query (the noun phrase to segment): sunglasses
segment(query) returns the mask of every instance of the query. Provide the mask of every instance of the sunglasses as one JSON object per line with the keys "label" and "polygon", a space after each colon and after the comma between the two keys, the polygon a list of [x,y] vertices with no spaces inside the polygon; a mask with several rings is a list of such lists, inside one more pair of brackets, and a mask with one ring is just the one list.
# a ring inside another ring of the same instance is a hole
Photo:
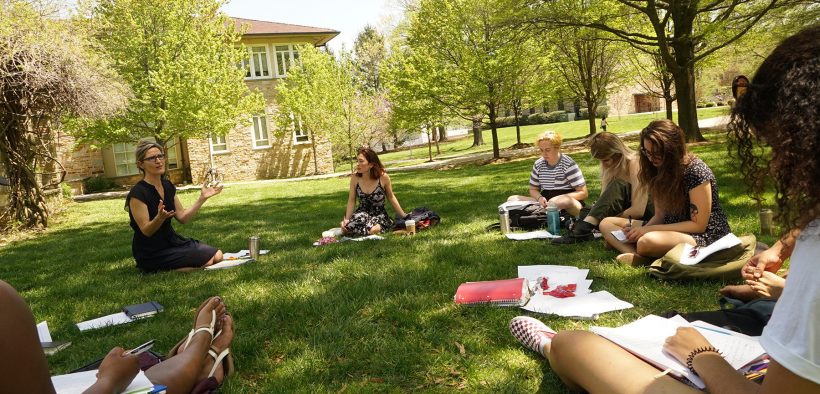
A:
{"label": "sunglasses", "polygon": [[651,160],[654,159],[659,160],[663,158],[663,154],[658,152],[659,153],[654,153],[649,151],[643,147],[641,147],[640,150],[641,154]]}
{"label": "sunglasses", "polygon": [[164,161],[166,156],[163,154],[159,154],[153,156],[147,157],[142,160],[142,162],[145,162],[150,161],[155,163],[160,161]]}

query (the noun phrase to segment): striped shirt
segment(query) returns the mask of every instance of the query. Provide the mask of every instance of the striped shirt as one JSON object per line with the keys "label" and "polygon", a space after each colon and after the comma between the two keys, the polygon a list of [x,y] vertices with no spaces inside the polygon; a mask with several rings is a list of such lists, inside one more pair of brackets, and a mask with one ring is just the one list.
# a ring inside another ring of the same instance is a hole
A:
{"label": "striped shirt", "polygon": [[532,187],[538,188],[539,191],[548,190],[557,190],[576,189],[585,185],[585,180],[580,169],[573,159],[566,155],[561,154],[558,163],[554,166],[550,166],[546,160],[542,157],[536,160],[533,167],[529,183]]}

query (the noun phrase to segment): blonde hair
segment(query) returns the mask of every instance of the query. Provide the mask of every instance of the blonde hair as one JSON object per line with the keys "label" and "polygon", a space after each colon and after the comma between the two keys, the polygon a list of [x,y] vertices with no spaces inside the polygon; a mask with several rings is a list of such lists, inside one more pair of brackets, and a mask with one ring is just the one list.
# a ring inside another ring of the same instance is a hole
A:
{"label": "blonde hair", "polygon": [[138,143],[135,151],[135,155],[138,169],[141,173],[145,174],[144,169],[139,165],[145,158],[148,151],[153,148],[160,150],[160,153],[164,154],[164,150],[162,146],[152,141],[147,140],[143,140]]}
{"label": "blonde hair", "polygon": [[619,178],[629,182],[630,178],[629,166],[631,162],[637,158],[635,151],[624,144],[622,140],[613,133],[605,132],[601,132],[594,135],[589,142],[590,152],[593,157],[598,160],[604,160],[610,158],[616,159],[615,164],[607,169],[601,166],[602,182],[602,189],[606,187],[613,179]]}
{"label": "blonde hair", "polygon": [[549,130],[540,135],[536,141],[536,145],[540,144],[540,142],[544,141],[548,141],[552,146],[559,149],[562,143],[562,139],[561,135],[554,131]]}

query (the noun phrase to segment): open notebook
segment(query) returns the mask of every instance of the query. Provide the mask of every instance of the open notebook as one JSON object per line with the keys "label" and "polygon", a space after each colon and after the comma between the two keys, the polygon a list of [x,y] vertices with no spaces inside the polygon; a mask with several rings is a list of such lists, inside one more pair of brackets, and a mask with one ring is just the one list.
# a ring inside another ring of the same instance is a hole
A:
{"label": "open notebook", "polygon": [[712,345],[720,350],[728,363],[735,369],[741,370],[746,366],[761,359],[765,354],[757,339],[721,328],[701,321],[690,323],[678,316],[668,319],[653,315],[649,315],[638,320],[616,328],[602,327],[590,327],[591,331],[617,344],[647,362],[662,370],[669,370],[674,377],[684,377],[701,389],[705,387],[704,382],[684,365],[671,355],[665,352],[663,348],[666,338],[675,335],[677,328],[689,326],[696,328]]}
{"label": "open notebook", "polygon": [[[97,370],[54,376],[51,378],[57,394],[77,394],[81,393],[96,382],[96,378]],[[150,393],[155,392],[153,382],[152,384],[141,370],[137,375],[123,393],[128,394]]]}

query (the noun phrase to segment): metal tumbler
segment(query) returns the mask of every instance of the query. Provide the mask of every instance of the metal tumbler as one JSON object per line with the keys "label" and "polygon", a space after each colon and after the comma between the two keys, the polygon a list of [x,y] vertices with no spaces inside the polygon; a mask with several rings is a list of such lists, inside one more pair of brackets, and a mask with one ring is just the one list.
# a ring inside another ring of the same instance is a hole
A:
{"label": "metal tumbler", "polygon": [[760,227],[761,231],[761,235],[773,235],[773,211],[770,209],[762,209],[759,213]]}
{"label": "metal tumbler", "polygon": [[510,222],[509,213],[506,211],[502,211],[504,212],[499,212],[499,217],[500,229],[502,233],[502,234],[506,234],[510,232]]}
{"label": "metal tumbler", "polygon": [[250,236],[248,242],[248,247],[251,259],[257,260],[259,256],[259,237],[257,236]]}

